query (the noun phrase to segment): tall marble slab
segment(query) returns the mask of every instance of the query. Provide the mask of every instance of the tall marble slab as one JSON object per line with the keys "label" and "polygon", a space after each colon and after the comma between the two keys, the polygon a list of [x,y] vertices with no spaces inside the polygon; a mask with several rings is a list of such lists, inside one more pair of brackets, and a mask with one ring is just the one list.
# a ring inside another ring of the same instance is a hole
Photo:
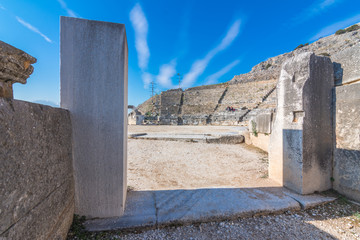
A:
{"label": "tall marble slab", "polygon": [[61,57],[61,107],[70,110],[72,125],[73,154],[75,183],[75,213],[89,217],[97,217],[102,218],[120,216],[124,213],[127,184],[126,178],[127,164],[127,127],[128,51],[125,25],[121,24],[66,17],[61,17],[60,49]]}

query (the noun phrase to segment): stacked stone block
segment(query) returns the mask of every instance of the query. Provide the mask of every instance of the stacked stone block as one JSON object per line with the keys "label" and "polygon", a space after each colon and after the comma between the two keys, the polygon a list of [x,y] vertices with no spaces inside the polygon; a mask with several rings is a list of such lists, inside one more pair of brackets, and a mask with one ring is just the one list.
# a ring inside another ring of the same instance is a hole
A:
{"label": "stacked stone block", "polygon": [[318,191],[324,191],[331,188],[332,164],[332,151],[333,147],[332,136],[332,91],[334,83],[333,64],[329,58],[316,56],[314,53],[302,53],[290,59],[284,63],[277,86],[278,100],[275,120],[273,129],[270,140],[269,159],[270,164],[269,169],[270,177],[301,194],[308,194]]}

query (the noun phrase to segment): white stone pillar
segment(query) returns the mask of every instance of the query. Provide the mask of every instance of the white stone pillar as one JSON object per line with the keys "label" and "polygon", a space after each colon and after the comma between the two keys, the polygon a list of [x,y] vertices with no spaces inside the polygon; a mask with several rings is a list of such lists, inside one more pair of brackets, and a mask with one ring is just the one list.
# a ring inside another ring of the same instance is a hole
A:
{"label": "white stone pillar", "polygon": [[127,168],[127,113],[128,51],[125,25],[121,24],[65,17],[61,17],[61,39],[60,43],[61,63],[61,107],[68,109],[71,114],[73,142],[73,163],[75,179],[75,205],[77,214],[89,217],[108,217],[121,216],[124,210],[127,186],[126,176]]}
{"label": "white stone pillar", "polygon": [[281,183],[285,186],[302,194],[309,194],[314,192],[327,190],[331,188],[332,164],[332,91],[334,83],[333,70],[333,65],[330,59],[326,57],[320,57],[308,52],[300,54],[286,61],[283,65],[277,87],[277,95],[278,99],[275,120],[272,133],[270,138],[269,157],[269,172],[270,178],[274,179]]}

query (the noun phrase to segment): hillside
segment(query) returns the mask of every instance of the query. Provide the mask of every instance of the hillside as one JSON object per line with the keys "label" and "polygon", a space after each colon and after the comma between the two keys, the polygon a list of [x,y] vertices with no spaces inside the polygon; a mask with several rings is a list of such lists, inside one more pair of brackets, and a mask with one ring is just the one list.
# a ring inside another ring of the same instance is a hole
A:
{"label": "hillside", "polygon": [[[296,49],[291,52],[282,54],[268,59],[265,61],[260,63],[252,68],[252,70],[248,73],[234,76],[234,78],[228,82],[230,83],[241,83],[253,81],[273,80],[277,80],[279,77],[282,64],[285,60],[297,54],[304,52],[313,52],[318,55],[329,56],[335,63],[339,58],[338,53],[350,48],[354,47],[355,45],[360,43],[360,33],[359,29],[354,31],[346,32],[340,35],[334,34],[327,37],[322,38],[316,41],[311,44],[300,47],[301,45]],[[335,80],[339,80],[339,76],[335,76],[338,78]]]}
{"label": "hillside", "polygon": [[[359,75],[360,69],[357,69],[355,63],[360,55],[360,30],[358,25],[353,25],[349,31],[345,30],[340,34],[334,34],[309,44],[301,45],[291,52],[282,54],[268,59],[253,67],[249,73],[238,75],[226,83],[189,88],[184,91],[180,89],[173,89],[165,91],[139,105],[138,110],[143,114],[150,112],[154,115],[160,116],[159,124],[172,124],[201,125],[206,124],[225,125],[233,125],[242,124],[254,116],[261,113],[273,112],[276,107],[276,84],[280,74],[281,67],[284,61],[297,54],[304,52],[315,52],[315,54],[330,57],[334,64],[335,79],[334,80],[336,85],[343,84],[342,78],[351,81],[352,77],[345,74],[350,74]],[[235,111],[228,111],[229,106],[235,109]]]}

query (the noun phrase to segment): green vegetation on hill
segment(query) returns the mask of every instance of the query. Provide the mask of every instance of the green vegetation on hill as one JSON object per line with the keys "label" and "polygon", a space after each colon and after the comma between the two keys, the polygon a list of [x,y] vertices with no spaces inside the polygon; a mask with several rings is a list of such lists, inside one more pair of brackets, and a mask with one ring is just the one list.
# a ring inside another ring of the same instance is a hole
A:
{"label": "green vegetation on hill", "polygon": [[301,44],[294,49],[295,50],[309,45],[309,43],[304,43],[306,44]]}
{"label": "green vegetation on hill", "polygon": [[339,35],[349,32],[355,31],[359,29],[360,29],[360,26],[356,24],[352,25],[351,27],[344,29],[340,29],[334,33],[336,34],[334,35]]}

